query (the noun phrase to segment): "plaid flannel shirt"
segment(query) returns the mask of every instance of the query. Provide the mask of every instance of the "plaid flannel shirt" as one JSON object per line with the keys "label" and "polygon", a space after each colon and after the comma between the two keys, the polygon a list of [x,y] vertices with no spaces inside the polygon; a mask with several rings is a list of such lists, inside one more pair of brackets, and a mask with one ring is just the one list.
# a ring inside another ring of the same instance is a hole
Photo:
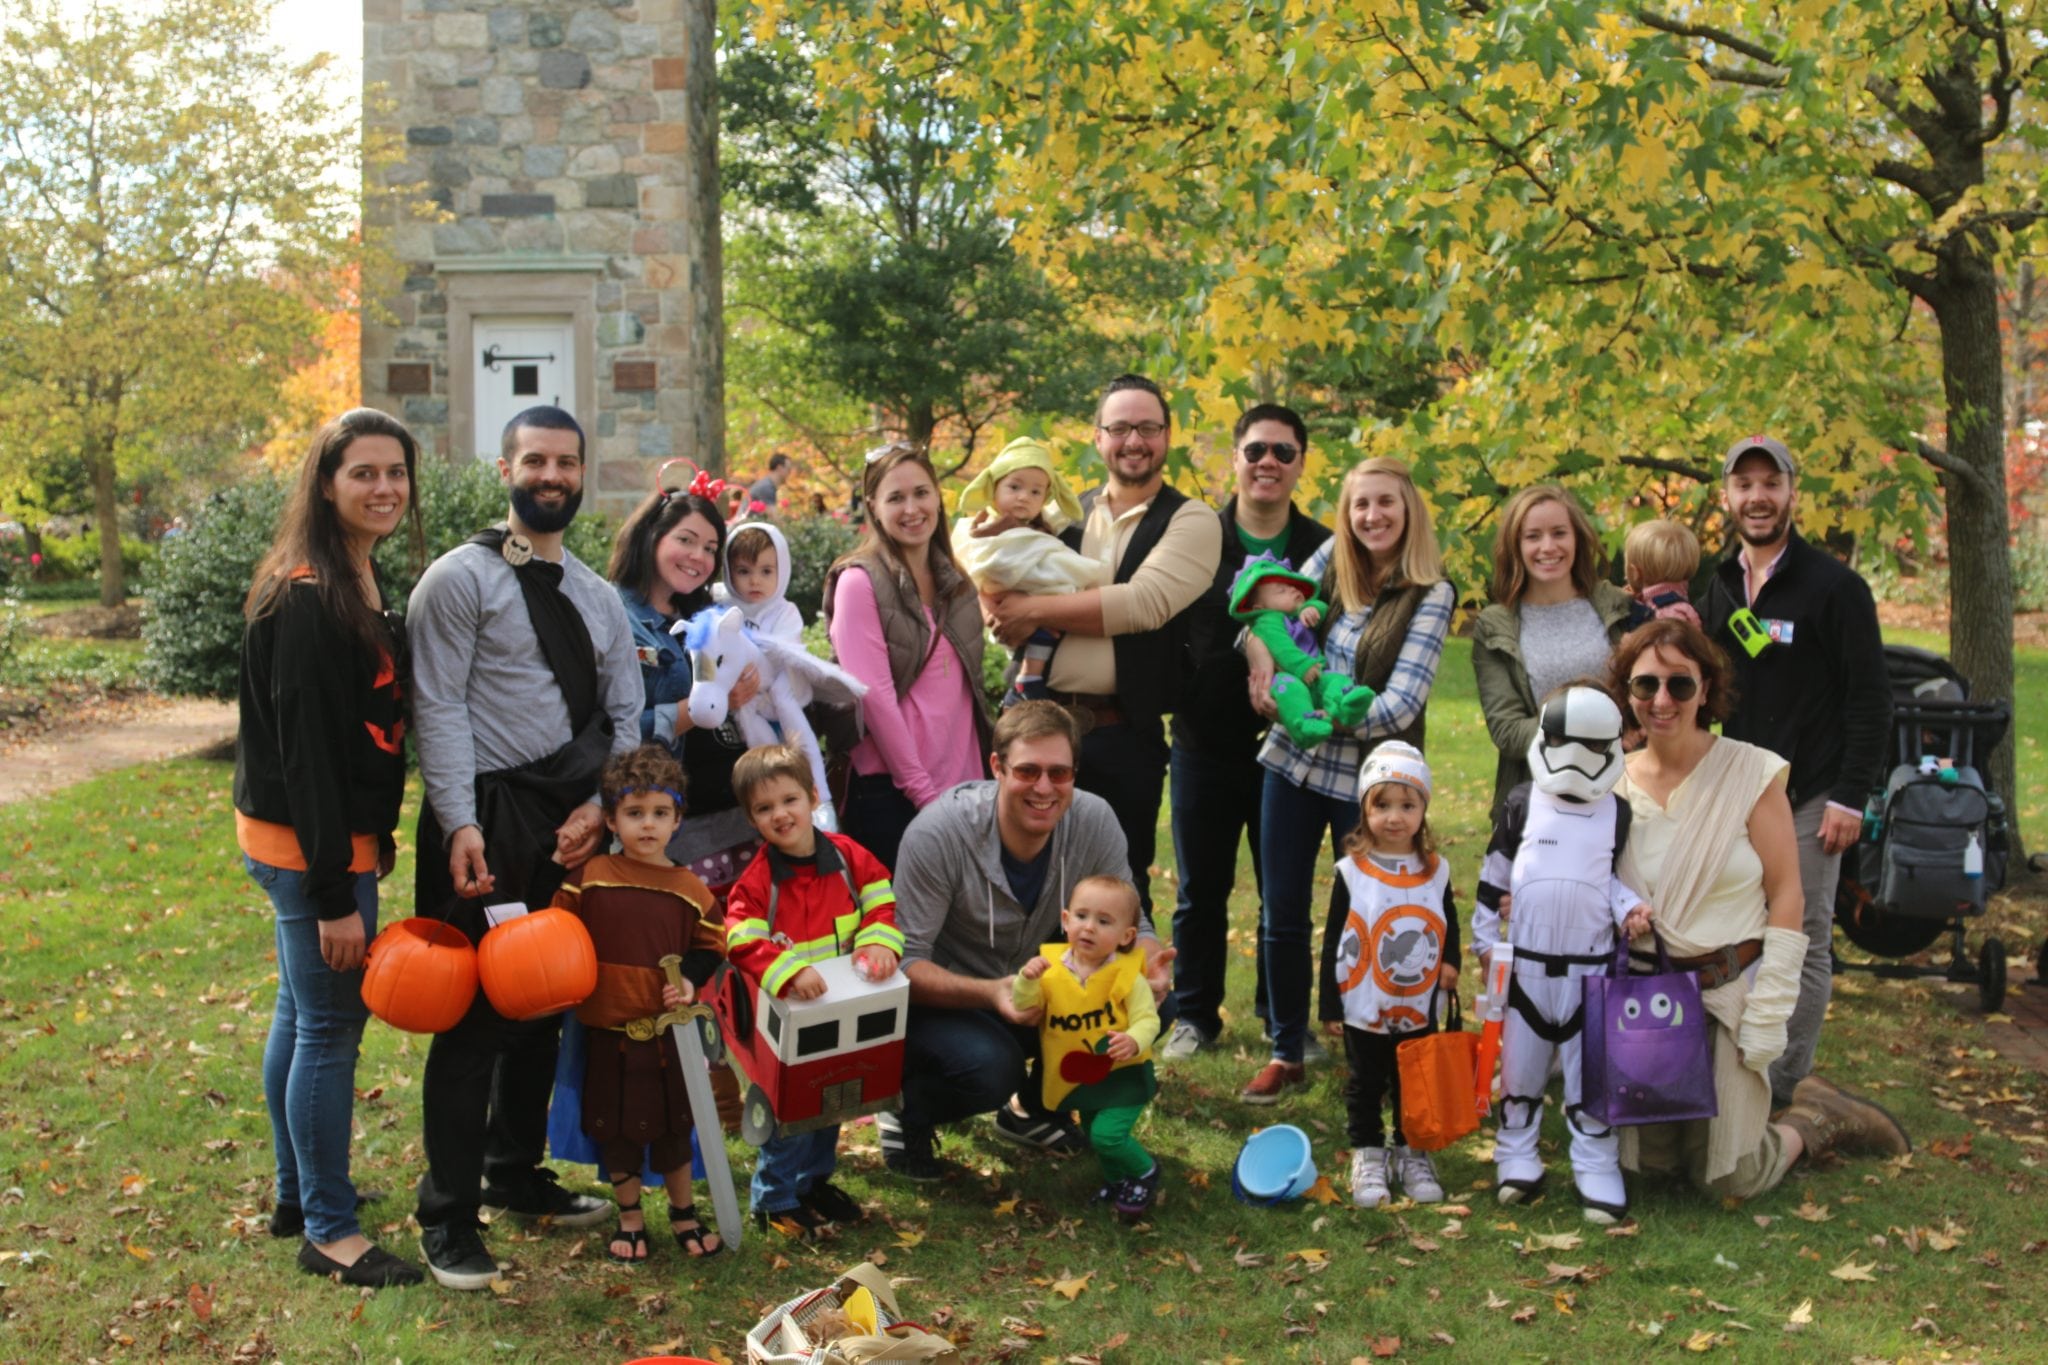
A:
{"label": "plaid flannel shirt", "polygon": [[[1340,734],[1306,751],[1294,745],[1281,726],[1272,726],[1259,754],[1259,763],[1297,785],[1339,800],[1356,801],[1358,775],[1369,743],[1398,733],[1410,726],[1424,710],[1436,674],[1455,601],[1454,589],[1442,580],[1428,590],[1413,617],[1387,684],[1370,707],[1365,719],[1353,734]],[[1373,610],[1369,607],[1340,614],[1331,621],[1323,646],[1327,667],[1342,676],[1352,677],[1356,651]],[[1334,540],[1321,546],[1301,570],[1310,577],[1321,578],[1330,557]]]}

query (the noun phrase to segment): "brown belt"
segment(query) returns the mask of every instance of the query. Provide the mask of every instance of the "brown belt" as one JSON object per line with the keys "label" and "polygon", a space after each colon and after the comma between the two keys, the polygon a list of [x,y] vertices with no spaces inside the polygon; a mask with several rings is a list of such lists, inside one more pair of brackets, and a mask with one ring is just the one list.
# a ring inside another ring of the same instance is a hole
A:
{"label": "brown belt", "polygon": [[1053,699],[1063,706],[1089,711],[1097,725],[1122,724],[1126,718],[1115,694],[1056,693],[1051,694]]}
{"label": "brown belt", "polygon": [[[1762,942],[1760,938],[1740,941],[1710,953],[1692,957],[1675,957],[1669,960],[1674,968],[1697,971],[1702,990],[1713,989],[1732,980],[1761,956]],[[1642,963],[1649,963],[1655,960],[1632,951],[1631,958]]]}

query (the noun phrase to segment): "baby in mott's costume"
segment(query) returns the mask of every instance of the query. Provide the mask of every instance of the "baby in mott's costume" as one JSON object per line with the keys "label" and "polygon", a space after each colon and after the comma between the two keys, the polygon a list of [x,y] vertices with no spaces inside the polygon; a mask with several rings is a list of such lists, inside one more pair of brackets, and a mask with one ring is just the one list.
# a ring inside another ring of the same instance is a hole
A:
{"label": "baby in mott's costume", "polygon": [[[955,555],[983,595],[1018,592],[1034,595],[1064,595],[1107,585],[1111,566],[1068,547],[1059,532],[1083,519],[1079,503],[1057,471],[1049,446],[1029,438],[1019,438],[1006,445],[989,467],[964,487],[958,501],[959,520],[951,536]],[[1045,675],[1060,635],[1042,627],[1031,636],[1020,653],[1017,678],[1004,703],[1047,698]]]}
{"label": "baby in mott's costume", "polygon": [[1119,877],[1093,876],[1078,882],[1060,918],[1068,942],[1048,944],[1013,977],[1012,1002],[1020,1009],[1044,1008],[1040,1028],[1042,1099],[1049,1111],[1078,1110],[1107,1182],[1095,1196],[1125,1218],[1137,1218],[1151,1208],[1159,1182],[1159,1166],[1131,1134],[1157,1087],[1149,1052],[1160,1026],[1150,984],[1143,975],[1144,954],[1134,950],[1140,904],[1134,886]]}
{"label": "baby in mott's costume", "polygon": [[1228,609],[1268,648],[1277,670],[1268,690],[1289,739],[1304,750],[1326,741],[1338,727],[1348,730],[1360,725],[1376,696],[1375,690],[1329,671],[1313,630],[1329,609],[1316,595],[1319,584],[1270,553],[1248,557],[1232,584]]}

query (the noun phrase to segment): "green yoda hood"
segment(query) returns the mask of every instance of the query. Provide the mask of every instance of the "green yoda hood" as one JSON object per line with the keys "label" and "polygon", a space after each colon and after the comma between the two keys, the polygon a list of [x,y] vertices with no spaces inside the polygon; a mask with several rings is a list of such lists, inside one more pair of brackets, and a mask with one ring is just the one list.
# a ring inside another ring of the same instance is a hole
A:
{"label": "green yoda hood", "polygon": [[1295,569],[1284,559],[1263,553],[1248,557],[1232,583],[1229,596],[1229,612],[1235,619],[1248,620],[1255,610],[1246,604],[1260,583],[1278,578],[1300,587],[1308,599],[1316,598],[1320,586],[1318,582]]}

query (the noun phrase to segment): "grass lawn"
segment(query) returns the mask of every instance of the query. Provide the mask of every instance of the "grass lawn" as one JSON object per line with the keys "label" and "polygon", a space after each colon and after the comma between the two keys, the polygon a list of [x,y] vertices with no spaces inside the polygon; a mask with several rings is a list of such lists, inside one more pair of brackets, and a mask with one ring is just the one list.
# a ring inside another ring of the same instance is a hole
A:
{"label": "grass lawn", "polygon": [[[102,778],[0,816],[0,1360],[624,1361],[660,1348],[737,1361],[745,1328],[767,1309],[865,1256],[896,1276],[905,1313],[953,1336],[967,1358],[1059,1362],[1528,1358],[1608,1361],[1646,1354],[2037,1361],[2048,1357],[2048,1233],[2043,1081],[1988,1049],[1971,988],[1842,978],[1820,1061],[1838,1079],[1883,1097],[1917,1137],[1910,1159],[1804,1169],[1766,1198],[1727,1208],[1680,1188],[1636,1187],[1637,1227],[1620,1236],[1583,1225],[1568,1195],[1509,1212],[1492,1203],[1484,1133],[1438,1159],[1453,1203],[1366,1213],[1341,1202],[1256,1210],[1231,1199],[1228,1168],[1253,1125],[1283,1119],[1308,1128],[1332,1183],[1345,1185],[1340,1076],[1325,1067],[1308,1093],[1264,1114],[1233,1098],[1264,1052],[1248,1017],[1254,904],[1240,898],[1226,1046],[1169,1072],[1141,1135],[1166,1167],[1165,1199],[1150,1225],[1123,1229],[1086,1203],[1098,1180],[1090,1163],[1021,1157],[975,1122],[946,1140],[971,1177],[939,1187],[905,1187],[884,1175],[869,1126],[847,1130],[842,1181],[879,1215],[818,1251],[752,1235],[742,1252],[699,1268],[663,1239],[643,1270],[606,1264],[602,1232],[493,1231],[504,1292],[454,1295],[431,1286],[364,1296],[306,1278],[265,1230],[272,1166],[258,1067],[275,989],[270,909],[233,854],[227,765],[181,760]],[[422,1167],[418,1083],[425,1043],[372,1023],[359,1070],[355,1164],[371,1233],[414,1256],[410,1190]],[[1441,795],[1435,811],[1462,896],[1469,897],[1494,765],[1474,701],[1466,644],[1453,642],[1429,721]],[[2045,925],[2039,890],[2001,900],[1990,924],[2014,947],[2016,985]],[[2048,832],[2048,769],[2031,734],[2023,737],[2021,808],[2036,839]],[[2048,652],[2021,655],[2022,715],[2048,709]]]}

